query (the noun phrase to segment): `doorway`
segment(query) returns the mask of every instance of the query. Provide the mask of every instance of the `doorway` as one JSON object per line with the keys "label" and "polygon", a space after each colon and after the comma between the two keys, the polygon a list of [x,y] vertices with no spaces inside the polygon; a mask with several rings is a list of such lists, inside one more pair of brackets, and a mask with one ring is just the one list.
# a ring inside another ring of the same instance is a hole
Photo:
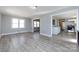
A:
{"label": "doorway", "polygon": [[34,20],[33,21],[33,27],[34,31],[32,32],[40,32],[40,19],[36,19]]}
{"label": "doorway", "polygon": [[63,40],[64,42],[77,44],[77,34],[76,36],[77,30],[77,10],[71,10],[69,11],[63,12],[52,16],[52,36],[53,36],[55,40],[61,40],[59,41]]}

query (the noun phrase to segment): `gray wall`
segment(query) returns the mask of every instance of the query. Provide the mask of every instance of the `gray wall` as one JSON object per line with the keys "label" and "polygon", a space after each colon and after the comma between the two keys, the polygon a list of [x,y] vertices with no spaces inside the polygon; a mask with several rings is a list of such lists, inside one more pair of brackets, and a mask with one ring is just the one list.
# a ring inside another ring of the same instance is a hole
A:
{"label": "gray wall", "polygon": [[44,15],[40,17],[40,33],[46,36],[52,37],[50,36],[52,36],[51,33],[51,19],[50,15]]}
{"label": "gray wall", "polygon": [[1,13],[0,15],[0,39],[1,37]]}
{"label": "gray wall", "polygon": [[[2,28],[2,34],[7,34],[20,32],[30,32],[31,31],[30,28],[31,30],[31,26],[30,23],[31,25],[31,20],[28,18],[23,18],[11,16],[6,15],[2,15],[2,25],[1,30]],[[11,22],[12,18],[25,19],[25,28],[21,29],[12,29],[11,26],[12,25]]]}
{"label": "gray wall", "polygon": [[1,13],[0,15],[0,35],[1,33]]}

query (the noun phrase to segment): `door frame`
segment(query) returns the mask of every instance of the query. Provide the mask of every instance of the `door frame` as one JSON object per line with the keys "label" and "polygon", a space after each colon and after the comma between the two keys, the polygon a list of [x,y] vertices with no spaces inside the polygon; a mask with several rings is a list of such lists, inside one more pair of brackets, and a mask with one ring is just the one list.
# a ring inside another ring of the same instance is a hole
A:
{"label": "door frame", "polygon": [[[39,22],[40,20],[40,18],[35,18],[33,19],[32,20],[32,32],[34,32],[34,25],[33,21],[36,19],[39,19]],[[39,28],[40,26],[40,22],[39,23]],[[40,31],[39,32],[40,34]]]}
{"label": "door frame", "polygon": [[40,31],[40,19],[36,19],[34,20],[33,21],[33,33],[34,31],[34,21],[38,21],[39,20],[39,33]]}

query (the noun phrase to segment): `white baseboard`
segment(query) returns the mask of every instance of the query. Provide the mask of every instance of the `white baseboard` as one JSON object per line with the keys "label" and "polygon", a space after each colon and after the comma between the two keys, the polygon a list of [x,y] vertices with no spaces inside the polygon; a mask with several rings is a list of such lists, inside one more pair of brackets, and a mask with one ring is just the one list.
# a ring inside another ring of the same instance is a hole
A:
{"label": "white baseboard", "polygon": [[49,37],[52,37],[52,35],[44,34],[45,33],[40,33],[41,35]]}
{"label": "white baseboard", "polygon": [[[29,31],[20,31],[22,32],[18,32],[8,33],[2,33],[0,36],[1,39],[1,36],[13,34],[22,33],[27,32]],[[44,34],[45,33],[40,33],[41,35],[49,37],[52,37],[52,35]]]}
{"label": "white baseboard", "polygon": [[13,34],[21,33],[28,32],[30,31],[20,31],[22,32],[18,32],[6,33],[2,33],[1,36]]}

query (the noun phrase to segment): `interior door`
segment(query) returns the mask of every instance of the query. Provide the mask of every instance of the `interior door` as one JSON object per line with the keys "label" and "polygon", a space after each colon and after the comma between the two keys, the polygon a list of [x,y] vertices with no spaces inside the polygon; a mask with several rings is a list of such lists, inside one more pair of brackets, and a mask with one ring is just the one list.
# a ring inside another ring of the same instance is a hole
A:
{"label": "interior door", "polygon": [[34,32],[40,32],[40,21],[39,20],[35,20],[33,21],[34,27]]}

